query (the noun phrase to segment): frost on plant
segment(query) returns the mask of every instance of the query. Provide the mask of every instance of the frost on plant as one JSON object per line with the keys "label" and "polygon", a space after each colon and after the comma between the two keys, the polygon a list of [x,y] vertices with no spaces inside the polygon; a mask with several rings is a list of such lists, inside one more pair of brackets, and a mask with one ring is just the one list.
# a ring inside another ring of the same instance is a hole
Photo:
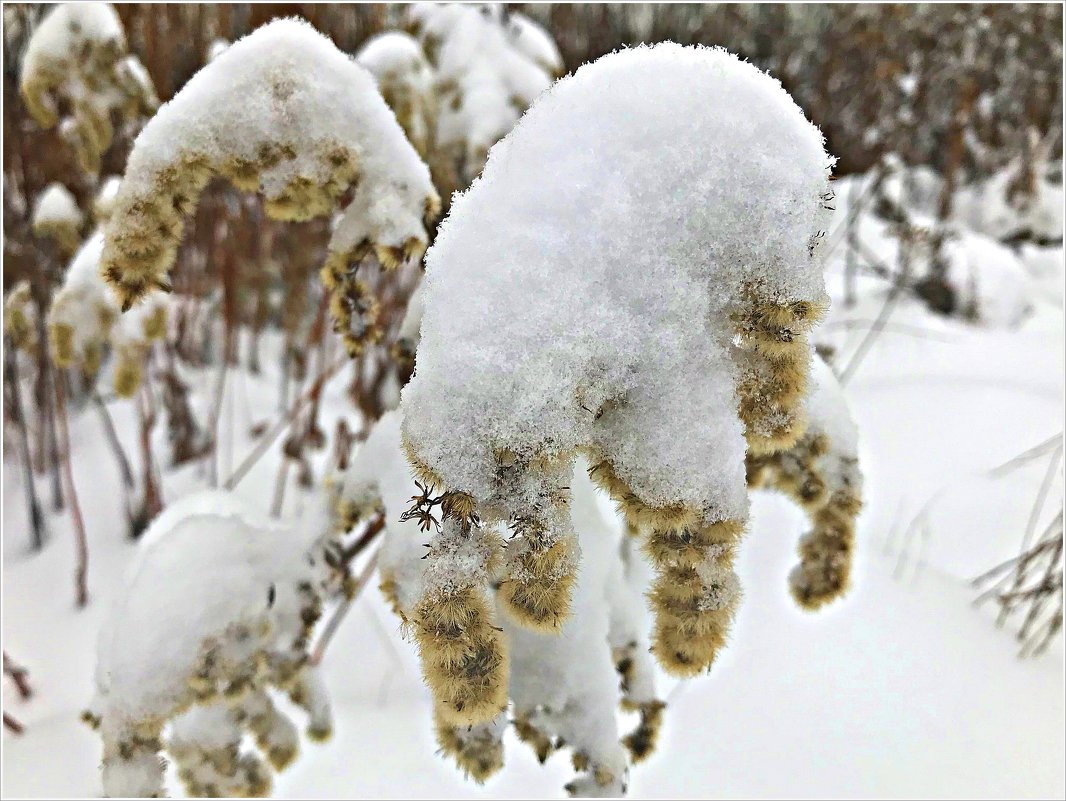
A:
{"label": "frost on plant", "polygon": [[[541,762],[558,749],[568,748],[578,776],[567,788],[576,795],[619,795],[625,790],[628,751],[636,762],[653,750],[663,705],[655,696],[654,680],[646,654],[642,593],[646,579],[639,554],[633,553],[597,507],[595,487],[586,474],[587,464],[580,461],[568,479],[573,502],[568,512],[584,559],[573,581],[572,612],[557,634],[533,631],[504,619],[499,639],[507,643],[509,680],[505,683],[488,672],[498,704],[491,719],[471,726],[458,723],[455,712],[438,701],[433,720],[439,745],[465,773],[481,783],[502,767],[506,711],[509,701],[516,734],[531,747]],[[404,516],[413,476],[404,457],[399,413],[391,412],[381,418],[336,487],[336,516],[347,523],[384,510],[386,534],[380,557],[383,591],[406,624],[427,615],[420,607],[424,593],[424,534],[417,520]],[[473,611],[466,611],[460,625],[474,630],[507,595],[501,587],[493,596],[469,595],[466,599],[483,602]],[[481,663],[467,660],[461,640],[447,656],[437,650],[438,661],[426,667],[440,678],[449,674],[449,659],[475,672]],[[621,737],[615,720],[618,706],[641,715],[636,731]],[[415,625],[413,634],[426,653],[426,633]],[[497,586],[503,575],[491,570],[490,585]],[[496,654],[486,648],[480,658],[492,660]],[[460,607],[453,601],[449,612]]]}
{"label": "frost on plant", "polygon": [[35,235],[42,238],[54,240],[60,253],[67,256],[74,253],[80,241],[80,230],[84,219],[72,194],[62,183],[54,182],[46,187],[37,198],[33,211],[32,226]]}
{"label": "frost on plant", "polygon": [[[455,724],[484,723],[500,709],[508,659],[485,593],[496,564],[503,563],[501,605],[512,621],[541,632],[559,631],[567,618],[578,560],[566,489],[576,455],[586,456],[593,479],[611,493],[643,538],[658,575],[650,592],[656,611],[653,651],[669,672],[688,677],[708,668],[725,639],[741,593],[732,565],[748,511],[744,456],[789,448],[804,434],[803,399],[811,350],[807,335],[827,304],[817,246],[830,212],[825,206],[830,165],[822,139],[778,82],[724,51],[667,44],[618,52],[584,67],[542,95],[511,134],[494,148],[480,180],[456,201],[428,257],[417,371],[403,395],[405,445],[423,489],[411,510],[431,534],[422,596],[413,613],[428,682]],[[505,551],[496,526],[511,530]]]}
{"label": "frost on plant", "polygon": [[514,127],[522,113],[562,70],[561,58],[549,35],[535,23],[498,5],[483,5],[416,3],[407,10],[408,26],[420,43],[434,71],[438,110],[433,162],[434,176],[445,195],[468,185],[481,171],[490,148]]}
{"label": "frost on plant", "polygon": [[856,520],[862,505],[862,477],[858,467],[857,432],[839,385],[829,366],[819,358],[812,360],[811,391],[806,403],[809,424],[806,434],[790,449],[773,454],[748,456],[748,480],[751,487],[777,490],[788,496],[805,510],[813,529],[801,539],[799,546],[800,563],[789,576],[790,590],[797,603],[806,609],[816,609],[840,596],[848,587],[852,563]]}
{"label": "frost on plant", "polygon": [[186,84],[145,127],[135,142],[106,233],[101,271],[126,310],[154,289],[170,290],[169,274],[186,220],[211,176],[223,176],[241,190],[263,194],[267,214],[279,220],[304,220],[331,214],[349,191],[352,197],[334,228],[321,276],[330,293],[333,323],[354,356],[374,334],[375,300],[355,275],[358,262],[372,252],[387,269],[418,258],[427,246],[426,221],[434,216],[439,204],[427,171],[367,74],[306,23],[283,19],[266,25],[225,49]]}
{"label": "frost on plant", "polygon": [[[307,665],[308,640],[325,599],[344,590],[347,576],[328,555],[334,546],[326,535],[326,516],[295,529],[271,519],[225,492],[204,490],[170,505],[148,528],[99,637],[95,699],[84,717],[100,731],[104,750],[102,769],[104,792],[110,796],[150,797],[162,794],[163,771],[160,750],[168,751],[191,795],[236,796],[265,793],[272,775],[262,757],[279,770],[293,760],[298,744],[294,725],[273,705],[268,689],[282,690],[309,712],[308,735],[317,740],[330,735],[328,704],[319,679]],[[262,755],[241,746],[243,734],[250,733]],[[174,721],[168,742],[163,741],[164,725]]]}
{"label": "frost on plant", "polygon": [[158,105],[155,89],[144,67],[136,57],[126,53],[126,38],[119,19],[113,8],[107,3],[61,3],[52,9],[33,33],[22,59],[20,85],[21,94],[32,116],[44,129],[60,125],[60,133],[73,147],[82,168],[91,175],[99,172],[101,156],[109,148],[114,134],[111,114],[116,113],[126,122],[152,113]]}

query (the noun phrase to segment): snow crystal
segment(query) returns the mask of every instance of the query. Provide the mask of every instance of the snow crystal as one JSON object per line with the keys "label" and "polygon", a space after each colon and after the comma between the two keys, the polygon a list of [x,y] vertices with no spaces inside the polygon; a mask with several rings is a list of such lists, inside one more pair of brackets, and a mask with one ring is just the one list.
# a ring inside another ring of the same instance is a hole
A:
{"label": "snow crystal", "polygon": [[722,50],[667,44],[621,51],[582,68],[544,93],[510,134],[493,149],[482,176],[455,204],[426,259],[425,308],[416,373],[403,394],[405,434],[421,461],[448,487],[484,499],[493,493],[496,453],[507,448],[519,458],[566,456],[581,446],[606,451],[624,481],[649,505],[682,504],[720,517],[744,518],[747,500],[743,475],[745,440],[737,412],[732,316],[751,289],[770,302],[823,301],[822,267],[809,245],[830,214],[823,207],[830,164],[822,139],[778,82]]}

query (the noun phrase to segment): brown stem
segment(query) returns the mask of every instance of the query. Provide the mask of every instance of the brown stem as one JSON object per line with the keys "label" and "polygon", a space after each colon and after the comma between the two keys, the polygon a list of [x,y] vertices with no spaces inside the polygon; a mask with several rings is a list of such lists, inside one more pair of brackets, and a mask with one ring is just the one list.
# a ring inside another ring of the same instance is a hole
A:
{"label": "brown stem", "polygon": [[72,473],[69,430],[68,426],[64,380],[64,375],[56,370],[54,384],[56,407],[57,435],[62,455],[62,474],[69,502],[72,524],[74,529],[76,562],[75,573],[75,589],[76,605],[80,608],[86,607],[88,600],[87,580],[88,558],[88,549],[86,532]]}
{"label": "brown stem", "polygon": [[31,548],[35,551],[42,550],[44,542],[44,520],[37,494],[33,470],[28,428],[21,400],[21,392],[15,364],[16,357],[14,349],[9,342],[5,343],[4,358],[5,384],[9,393],[8,408],[16,425],[21,453],[28,510],[31,527]]}
{"label": "brown stem", "polygon": [[119,465],[124,484],[128,491],[134,484],[134,479],[129,460],[119,438],[112,418],[104,401],[95,387],[91,393],[91,399],[99,412],[106,437]]}
{"label": "brown stem", "polygon": [[11,679],[15,686],[21,699],[25,700],[30,698],[34,694],[28,680],[28,671],[23,667],[14,662],[5,651],[3,654],[3,673]]}
{"label": "brown stem", "polygon": [[3,714],[3,726],[15,734],[22,734],[24,731],[24,726],[5,711]]}
{"label": "brown stem", "polygon": [[352,593],[339,604],[326,624],[309,660],[310,666],[316,666],[320,664],[327,648],[343,620],[363,590],[367,585],[376,568],[379,551],[376,551],[369,559],[363,570],[356,580]]}
{"label": "brown stem", "polygon": [[302,409],[319,395],[327,382],[331,378],[351,360],[344,355],[317,377],[310,388],[298,398],[283,417],[262,437],[249,454],[222,486],[226,489],[233,489],[245,476],[277,439],[297,418]]}

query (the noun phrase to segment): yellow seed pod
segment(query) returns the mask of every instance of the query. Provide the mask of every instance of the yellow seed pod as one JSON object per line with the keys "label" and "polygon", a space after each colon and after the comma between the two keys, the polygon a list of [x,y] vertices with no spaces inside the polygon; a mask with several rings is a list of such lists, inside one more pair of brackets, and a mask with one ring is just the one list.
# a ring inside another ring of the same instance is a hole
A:
{"label": "yellow seed pod", "polygon": [[53,323],[48,326],[50,355],[54,364],[58,367],[65,368],[77,364],[78,357],[74,345],[74,327],[64,323]]}
{"label": "yellow seed pod", "polygon": [[164,339],[166,334],[168,315],[166,307],[162,305],[158,305],[144,321],[143,328],[145,338],[150,341],[156,341]]}
{"label": "yellow seed pod", "polygon": [[140,388],[143,376],[142,359],[139,355],[135,356],[126,352],[119,355],[113,379],[115,392],[119,396],[125,398],[132,398]]}
{"label": "yellow seed pod", "polygon": [[37,337],[32,308],[32,289],[28,281],[22,280],[17,283],[8,294],[4,301],[4,330],[11,342],[12,346],[18,349],[30,349],[36,345]]}
{"label": "yellow seed pod", "polygon": [[473,779],[477,784],[482,784],[503,767],[503,746],[502,741],[486,733],[452,725],[441,715],[439,708],[434,710],[434,728],[438,744],[443,752],[452,757],[467,777]]}
{"label": "yellow seed pod", "polygon": [[506,679],[508,666],[504,640],[499,630],[493,625],[486,600],[482,592],[471,586],[424,599],[414,612],[415,639],[419,649],[426,681],[438,703],[441,719],[453,726],[467,726],[491,720],[507,707]]}

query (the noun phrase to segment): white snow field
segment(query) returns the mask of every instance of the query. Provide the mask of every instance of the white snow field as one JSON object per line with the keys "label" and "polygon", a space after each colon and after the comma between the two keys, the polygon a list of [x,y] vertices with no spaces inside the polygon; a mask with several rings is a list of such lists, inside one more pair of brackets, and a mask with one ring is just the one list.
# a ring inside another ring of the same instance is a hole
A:
{"label": "white snow field", "polygon": [[[859,523],[854,587],[845,598],[812,615],[795,608],[786,583],[805,520],[784,497],[758,494],[737,568],[745,593],[731,643],[710,674],[679,686],[660,676],[669,704],[657,753],[629,773],[630,797],[1061,797],[1066,790],[1062,640],[1041,657],[1021,661],[1011,628],[996,629],[993,608],[973,608],[972,577],[1016,554],[1048,463],[1043,457],[995,479],[988,471],[1063,431],[1063,250],[1024,246],[1017,254],[969,232],[960,243],[981,287],[1010,269],[1013,289],[985,293],[1002,304],[982,326],[936,316],[905,296],[846,384],[845,393],[858,425],[866,507]],[[22,702],[5,682],[4,709],[25,724],[24,735],[3,734],[2,791],[5,797],[99,796],[100,739],[77,719],[91,697],[98,628],[136,547],[125,539],[119,474],[94,408],[71,410],[73,465],[90,539],[89,607],[77,612],[73,593],[74,539],[65,513],[48,515],[49,540],[43,553],[30,554],[21,471],[8,461],[3,476],[3,634],[5,651],[29,670],[35,697]],[[373,587],[358,599],[322,664],[337,718],[334,736],[322,745],[304,742],[298,762],[275,781],[275,796],[296,798],[357,797],[557,798],[574,773],[562,754],[540,767],[529,749],[507,733],[505,769],[479,788],[435,753],[429,695],[420,678],[413,645],[400,639],[398,621]],[[881,310],[889,287],[882,279],[859,276],[854,307],[843,304],[844,242],[832,247],[826,283],[835,305],[815,340],[836,347],[836,368],[845,368]],[[277,375],[231,371],[221,419],[219,474],[225,478],[256,443],[247,433],[253,423],[277,419]],[[280,443],[237,485],[236,494],[268,510],[280,456]],[[331,432],[338,417],[355,415],[344,393],[351,367],[330,381],[323,403],[322,428]],[[206,471],[193,464],[162,476],[168,502],[206,486]],[[893,244],[877,220],[862,220],[863,243],[884,263],[894,265]],[[205,421],[216,371],[186,371],[198,419]],[[108,402],[127,450],[135,457],[137,426],[132,402]],[[295,519],[313,500],[290,483],[284,513]],[[1062,503],[1061,472],[1039,522],[1045,525]],[[165,425],[155,429],[159,454],[166,454]],[[838,199],[849,195],[846,179],[836,185]],[[318,452],[318,478],[329,454]],[[264,356],[280,345],[267,337]],[[841,202],[833,225],[845,219]],[[182,794],[171,776],[170,793]]]}

